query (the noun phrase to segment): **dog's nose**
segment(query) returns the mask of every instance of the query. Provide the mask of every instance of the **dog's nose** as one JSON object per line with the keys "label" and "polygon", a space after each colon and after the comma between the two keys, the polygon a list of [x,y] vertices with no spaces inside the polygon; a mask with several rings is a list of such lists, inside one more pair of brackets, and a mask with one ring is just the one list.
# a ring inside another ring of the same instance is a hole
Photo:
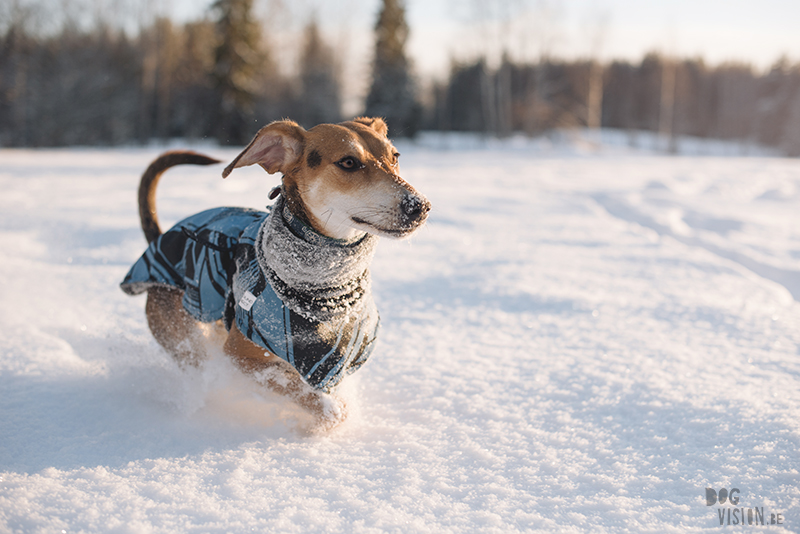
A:
{"label": "dog's nose", "polygon": [[418,219],[429,212],[431,207],[428,200],[412,194],[407,194],[401,202],[401,208],[405,216],[410,220]]}

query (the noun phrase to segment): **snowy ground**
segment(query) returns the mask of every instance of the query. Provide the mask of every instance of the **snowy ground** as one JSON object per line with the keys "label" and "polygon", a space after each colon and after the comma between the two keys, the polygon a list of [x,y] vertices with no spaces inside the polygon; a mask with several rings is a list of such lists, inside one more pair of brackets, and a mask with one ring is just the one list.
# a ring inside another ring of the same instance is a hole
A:
{"label": "snowy ground", "polygon": [[[307,435],[305,415],[235,372],[222,357],[214,357],[201,372],[178,369],[150,337],[143,315],[144,299],[127,297],[116,286],[144,246],[136,215],[135,194],[139,175],[158,149],[0,151],[0,532],[498,532],[733,532],[751,509],[758,524],[745,531],[800,532],[800,161],[776,158],[668,157],[590,140],[563,141],[478,143],[441,142],[436,149],[401,145],[403,174],[435,204],[428,226],[409,242],[382,241],[373,268],[376,297],[382,316],[382,339],[371,360],[345,387],[353,413],[347,423],[329,435]],[[254,169],[220,180],[220,168],[170,171],[160,189],[161,221],[168,224],[204,208],[225,204],[262,207],[276,179]],[[706,489],[738,488],[738,505],[706,505]],[[236,151],[212,149],[213,154],[229,161]]]}

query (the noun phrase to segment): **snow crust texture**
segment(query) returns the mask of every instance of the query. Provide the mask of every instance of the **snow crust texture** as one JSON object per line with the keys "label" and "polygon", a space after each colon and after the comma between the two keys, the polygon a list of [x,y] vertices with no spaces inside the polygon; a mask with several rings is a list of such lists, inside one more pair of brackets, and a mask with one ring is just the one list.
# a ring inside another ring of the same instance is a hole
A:
{"label": "snow crust texture", "polygon": [[[144,248],[135,203],[139,175],[158,149],[0,151],[0,532],[236,533],[241,532],[455,532],[800,532],[800,161],[765,157],[672,157],[589,144],[511,143],[472,147],[400,145],[402,175],[432,201],[428,225],[409,241],[381,240],[372,266],[373,292],[383,321],[380,342],[368,364],[343,385],[349,420],[331,432],[314,431],[312,418],[235,370],[217,351],[201,369],[180,370],[156,344],[145,325],[144,299],[125,296],[117,285]],[[252,168],[223,182],[218,169],[175,168],[164,177],[159,194],[159,213],[164,226],[203,209],[226,204],[263,208],[276,179]],[[707,503],[707,490],[738,489],[738,503]],[[763,513],[765,524],[743,525],[748,509]],[[217,347],[222,333],[209,329],[209,344]],[[231,160],[236,151],[217,150],[212,155]]]}

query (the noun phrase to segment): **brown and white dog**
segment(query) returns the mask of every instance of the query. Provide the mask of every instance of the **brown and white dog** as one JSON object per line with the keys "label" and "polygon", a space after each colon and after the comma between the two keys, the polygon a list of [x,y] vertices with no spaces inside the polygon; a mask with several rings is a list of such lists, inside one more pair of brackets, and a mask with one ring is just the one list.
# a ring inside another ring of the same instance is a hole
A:
{"label": "brown and white dog", "polygon": [[[343,243],[354,243],[378,236],[401,238],[408,236],[423,225],[430,209],[429,201],[399,176],[397,151],[387,137],[387,126],[381,118],[361,118],[338,124],[322,124],[306,130],[289,120],[274,122],[261,129],[252,141],[222,172],[225,178],[236,168],[259,164],[269,173],[282,173],[282,186],[272,197],[282,194],[286,217],[295,219],[323,238]],[[333,426],[346,418],[346,406],[332,389],[313,387],[294,365],[249,339],[242,331],[244,322],[226,321],[228,332],[223,351],[244,371],[251,374],[271,390],[290,398],[316,415],[322,426]],[[123,282],[123,289],[132,294],[147,291],[146,315],[149,326],[156,340],[181,363],[197,363],[205,357],[205,343],[196,314],[190,314],[185,307],[184,289],[159,283],[140,284],[132,289]],[[172,152],[157,159],[143,175],[139,193],[140,223],[152,248],[162,235],[155,209],[155,190],[162,172],[171,166],[182,163],[209,164],[217,161],[189,152]],[[247,291],[244,295],[228,288],[228,301],[231,306],[250,309],[254,296]],[[350,293],[359,298],[369,291],[369,274],[358,279],[358,287]],[[279,294],[280,266],[273,265],[267,278]],[[182,231],[194,239],[200,239],[184,226]],[[256,254],[260,263],[262,252],[259,248]],[[269,217],[281,216],[274,209]],[[304,315],[301,320],[316,324]],[[218,242],[213,248],[225,250]],[[314,260],[310,258],[299,258],[307,263]],[[343,321],[354,321],[349,315]]]}

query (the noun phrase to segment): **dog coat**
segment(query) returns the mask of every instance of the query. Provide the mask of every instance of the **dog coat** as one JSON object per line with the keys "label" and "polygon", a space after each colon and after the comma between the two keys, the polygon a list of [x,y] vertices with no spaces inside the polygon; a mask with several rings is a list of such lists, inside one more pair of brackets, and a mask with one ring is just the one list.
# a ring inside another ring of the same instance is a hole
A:
{"label": "dog coat", "polygon": [[265,212],[244,208],[218,208],[205,211],[183,220],[152,242],[121,283],[122,290],[131,295],[141,294],[153,285],[183,289],[183,306],[190,315],[202,323],[223,320],[227,330],[234,323],[249,340],[291,364],[310,386],[329,393],[344,377],[364,364],[373,350],[379,324],[379,316],[371,294],[369,267],[377,238],[369,234],[352,241],[337,240],[320,235],[290,213],[281,195],[270,211]]}

